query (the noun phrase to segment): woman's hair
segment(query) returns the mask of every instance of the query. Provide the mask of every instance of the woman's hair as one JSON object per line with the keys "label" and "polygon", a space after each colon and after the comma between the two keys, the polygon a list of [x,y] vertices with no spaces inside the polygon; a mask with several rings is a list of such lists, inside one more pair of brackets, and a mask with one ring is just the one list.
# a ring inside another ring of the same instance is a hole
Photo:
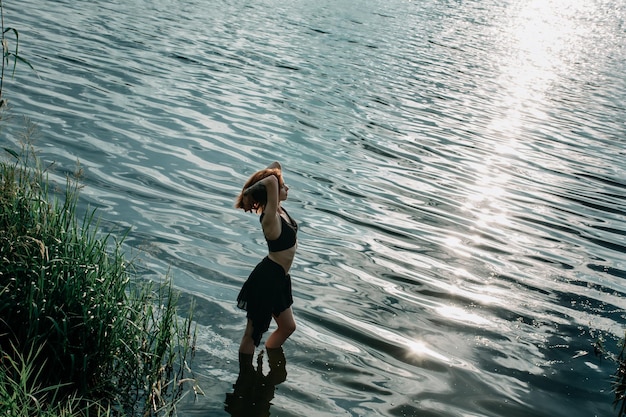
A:
{"label": "woman's hair", "polygon": [[[247,180],[242,189],[242,190],[236,199],[235,208],[239,208],[248,211],[244,206],[243,199],[245,190],[264,178],[274,175],[278,180],[279,185],[283,183],[282,174],[281,170],[278,168],[268,168],[256,172]],[[258,191],[260,192],[255,192],[250,195],[252,198],[252,206],[248,209],[257,213],[263,210],[267,202],[267,194],[265,188]]]}

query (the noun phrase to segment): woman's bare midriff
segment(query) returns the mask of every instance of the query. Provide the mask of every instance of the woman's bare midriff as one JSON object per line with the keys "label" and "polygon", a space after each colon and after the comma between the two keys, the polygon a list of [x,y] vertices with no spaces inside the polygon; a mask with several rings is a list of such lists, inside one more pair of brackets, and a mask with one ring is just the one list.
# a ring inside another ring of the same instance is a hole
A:
{"label": "woman's bare midriff", "polygon": [[282,251],[274,252],[269,252],[268,257],[273,261],[277,263],[282,266],[285,271],[286,275],[289,271],[296,253],[297,244],[292,247],[288,249]]}

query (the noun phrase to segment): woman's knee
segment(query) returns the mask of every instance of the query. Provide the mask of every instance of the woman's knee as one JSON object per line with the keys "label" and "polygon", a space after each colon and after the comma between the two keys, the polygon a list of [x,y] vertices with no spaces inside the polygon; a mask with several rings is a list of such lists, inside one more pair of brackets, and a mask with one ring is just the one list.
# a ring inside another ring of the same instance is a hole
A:
{"label": "woman's knee", "polygon": [[282,326],[279,326],[282,331],[287,334],[290,335],[294,333],[297,327],[295,321],[290,321],[292,322],[283,323]]}
{"label": "woman's knee", "polygon": [[274,316],[276,322],[281,333],[287,336],[291,335],[296,329],[296,325],[294,317],[292,312],[290,308]]}

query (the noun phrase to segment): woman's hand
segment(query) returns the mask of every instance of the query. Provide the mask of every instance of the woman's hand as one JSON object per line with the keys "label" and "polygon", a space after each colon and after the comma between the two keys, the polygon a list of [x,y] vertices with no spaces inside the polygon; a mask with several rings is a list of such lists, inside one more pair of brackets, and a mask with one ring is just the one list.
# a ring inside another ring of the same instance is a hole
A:
{"label": "woman's hand", "polygon": [[244,192],[242,200],[243,207],[242,207],[245,212],[252,211],[254,208],[255,201],[249,193]]}
{"label": "woman's hand", "polygon": [[273,189],[278,187],[278,180],[274,174],[266,177],[244,190],[242,201],[245,212],[255,210],[261,205],[266,205],[268,201],[268,189]]}
{"label": "woman's hand", "polygon": [[243,197],[242,202],[244,211],[249,211],[256,210],[260,203],[265,203],[266,197],[266,187],[260,181],[247,188],[243,193]]}

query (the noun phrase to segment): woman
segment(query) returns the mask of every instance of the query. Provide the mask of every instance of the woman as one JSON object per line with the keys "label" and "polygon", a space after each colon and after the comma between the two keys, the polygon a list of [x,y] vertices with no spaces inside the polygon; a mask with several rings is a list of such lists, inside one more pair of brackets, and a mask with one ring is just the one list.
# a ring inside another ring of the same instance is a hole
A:
{"label": "woman", "polygon": [[295,255],[297,244],[296,236],[297,224],[281,206],[281,202],[287,200],[289,188],[283,182],[281,166],[277,161],[265,169],[257,172],[249,178],[238,198],[235,206],[246,211],[261,213],[260,222],[268,245],[269,253],[254,269],[243,286],[237,299],[238,307],[247,311],[247,325],[239,349],[240,354],[253,355],[256,347],[259,346],[263,333],[268,330],[272,316],[277,324],[277,328],[266,341],[265,346],[269,353],[271,349],[278,349],[295,330],[296,326],[291,306],[293,302],[289,271]]}

